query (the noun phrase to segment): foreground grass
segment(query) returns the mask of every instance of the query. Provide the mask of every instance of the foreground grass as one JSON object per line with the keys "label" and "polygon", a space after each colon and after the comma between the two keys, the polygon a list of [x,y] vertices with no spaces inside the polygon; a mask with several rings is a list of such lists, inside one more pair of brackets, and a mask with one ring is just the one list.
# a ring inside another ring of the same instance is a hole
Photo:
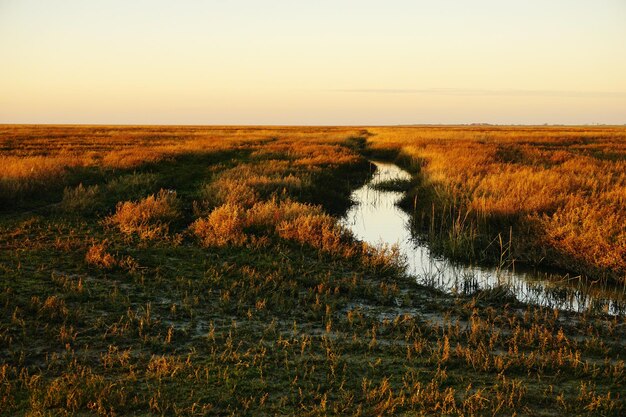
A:
{"label": "foreground grass", "polygon": [[[232,129],[159,128],[157,142],[169,138],[157,154],[140,147],[134,148],[129,166],[108,166],[103,156],[117,149],[93,149],[93,160],[80,167],[60,165],[42,193],[34,173],[5,183],[5,196],[18,192],[20,198],[5,208],[0,228],[0,415],[153,415],[381,415],[385,414],[512,415],[622,415],[625,378],[623,355],[626,326],[624,318],[569,314],[502,301],[498,292],[482,292],[468,298],[455,298],[418,286],[404,275],[392,250],[356,243],[327,213],[340,213],[348,204],[349,191],[368,176],[367,162],[360,156],[360,129],[251,129],[246,132]],[[78,135],[89,138],[90,127],[56,131],[58,149]],[[104,145],[106,136],[128,129],[137,137],[154,135],[155,128],[98,128]],[[221,134],[238,140],[215,140]]]}

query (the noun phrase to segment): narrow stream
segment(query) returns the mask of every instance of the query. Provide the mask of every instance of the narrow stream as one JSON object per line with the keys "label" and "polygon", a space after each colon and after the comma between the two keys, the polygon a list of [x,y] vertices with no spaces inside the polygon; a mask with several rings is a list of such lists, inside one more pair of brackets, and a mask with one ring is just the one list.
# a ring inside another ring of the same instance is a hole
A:
{"label": "narrow stream", "polygon": [[407,272],[416,279],[418,283],[436,288],[449,293],[471,294],[479,290],[490,289],[503,284],[507,285],[518,300],[526,303],[564,310],[580,312],[590,310],[616,315],[626,315],[626,294],[622,291],[584,285],[580,279],[557,275],[539,271],[525,272],[507,269],[463,265],[433,256],[426,245],[422,244],[410,233],[410,216],[396,205],[404,193],[373,189],[374,184],[393,179],[410,179],[411,175],[394,164],[379,162],[372,162],[377,171],[369,182],[352,193],[352,199],[355,203],[342,220],[342,224],[352,231],[356,238],[371,244],[397,244],[407,263]]}

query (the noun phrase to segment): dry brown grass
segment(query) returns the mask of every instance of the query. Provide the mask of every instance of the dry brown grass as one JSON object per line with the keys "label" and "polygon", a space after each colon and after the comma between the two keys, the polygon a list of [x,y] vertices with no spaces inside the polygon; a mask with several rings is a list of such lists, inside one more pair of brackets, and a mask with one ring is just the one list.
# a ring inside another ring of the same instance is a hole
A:
{"label": "dry brown grass", "polygon": [[117,262],[113,255],[107,251],[107,242],[105,241],[103,242],[95,243],[89,247],[85,256],[85,261],[90,265],[105,269],[110,269],[117,265]]}
{"label": "dry brown grass", "polygon": [[[466,222],[458,225],[459,230],[478,227],[495,219],[515,219],[519,227],[514,232],[518,259],[536,263],[546,260],[569,269],[601,275],[608,271],[619,278],[626,275],[626,129],[619,127],[407,127],[381,128],[286,127],[116,126],[38,126],[0,125],[0,200],[7,207],[20,195],[64,183],[64,177],[75,168],[126,169],[184,154],[241,150],[249,153],[253,161],[223,171],[205,187],[203,204],[198,212],[207,215],[217,206],[228,204],[250,208],[260,201],[286,193],[299,193],[310,184],[310,177],[322,171],[326,165],[348,164],[355,161],[356,155],[339,144],[349,137],[368,136],[374,150],[398,149],[420,166],[428,182]],[[67,188],[63,206],[71,212],[89,208],[99,192],[95,187]],[[292,173],[298,167],[306,168],[306,175]]]}
{"label": "dry brown grass", "polygon": [[271,200],[259,202],[247,209],[240,205],[227,203],[216,208],[206,217],[196,220],[190,227],[193,233],[197,235],[206,246],[242,245],[249,240],[249,232],[270,232],[283,238],[309,244],[317,248],[330,250],[333,242],[339,242],[347,232],[339,228],[333,218],[324,214],[321,208],[288,200],[282,201]]}
{"label": "dry brown grass", "polygon": [[421,165],[424,176],[433,187],[464,215],[468,213],[478,222],[506,218],[516,218],[518,228],[513,232],[521,250],[516,255],[522,259],[537,261],[546,256],[552,264],[579,271],[609,271],[626,280],[626,128],[616,127],[409,127],[405,128],[370,128],[374,150],[399,149],[417,165]]}
{"label": "dry brown grass", "polygon": [[279,238],[313,248],[330,255],[343,258],[355,258],[367,265],[380,270],[391,268],[402,268],[403,260],[397,246],[372,246],[364,242],[355,241],[350,231],[339,225],[335,218],[324,213],[322,207],[287,200],[281,201],[275,199],[268,201],[261,201],[248,208],[238,205],[227,203],[216,208],[207,216],[198,219],[188,228],[201,242],[204,246],[238,246],[247,245],[254,247],[269,237]]}
{"label": "dry brown grass", "polygon": [[63,198],[61,202],[61,207],[64,211],[76,213],[85,211],[91,208],[96,204],[101,192],[99,185],[89,186],[85,187],[81,182],[79,185],[73,188],[69,187],[66,187],[63,194]]}
{"label": "dry brown grass", "polygon": [[115,226],[123,233],[127,235],[137,234],[141,239],[152,239],[167,235],[170,222],[180,217],[180,212],[176,192],[169,190],[160,190],[158,194],[149,196],[137,202],[128,201],[118,203],[115,213],[104,220],[104,224]]}
{"label": "dry brown grass", "polygon": [[198,237],[205,246],[218,246],[233,245],[237,246],[245,243],[248,237],[244,234],[245,218],[244,209],[240,206],[228,203],[218,207],[209,214],[206,218],[198,219],[190,226],[190,230]]}
{"label": "dry brown grass", "polygon": [[108,169],[128,169],[184,154],[201,153],[247,149],[256,152],[256,156],[265,158],[276,152],[288,152],[303,165],[337,164],[353,160],[355,156],[336,144],[360,133],[360,129],[351,128],[295,127],[252,127],[152,126],[142,126],[0,125],[0,199],[8,202],[26,192],[31,192],[61,180],[63,176],[73,169],[89,167],[98,167]]}

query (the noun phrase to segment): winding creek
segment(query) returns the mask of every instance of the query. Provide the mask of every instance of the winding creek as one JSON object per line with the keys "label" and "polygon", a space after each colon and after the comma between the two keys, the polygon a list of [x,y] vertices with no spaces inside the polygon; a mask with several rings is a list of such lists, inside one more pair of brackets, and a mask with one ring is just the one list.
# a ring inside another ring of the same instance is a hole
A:
{"label": "winding creek", "polygon": [[436,288],[445,292],[471,294],[479,290],[491,289],[497,286],[505,284],[520,302],[564,310],[580,312],[591,310],[617,315],[626,315],[626,295],[624,290],[600,288],[583,284],[580,279],[534,270],[529,272],[509,269],[463,265],[433,256],[427,247],[411,234],[410,225],[410,216],[396,205],[404,193],[378,190],[372,187],[377,183],[394,179],[410,179],[411,175],[394,164],[379,162],[371,162],[376,171],[368,183],[354,191],[351,197],[355,203],[342,220],[342,224],[349,229],[357,238],[373,245],[384,244],[390,245],[397,244],[407,264],[407,272],[416,279],[418,283]]}

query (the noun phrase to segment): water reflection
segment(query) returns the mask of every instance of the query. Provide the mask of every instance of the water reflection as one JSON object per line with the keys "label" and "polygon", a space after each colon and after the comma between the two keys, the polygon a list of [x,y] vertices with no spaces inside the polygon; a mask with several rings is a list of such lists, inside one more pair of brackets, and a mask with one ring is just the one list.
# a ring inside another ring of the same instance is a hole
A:
{"label": "water reflection", "polygon": [[411,178],[410,174],[391,163],[373,162],[376,171],[370,182],[352,193],[352,198],[355,202],[342,221],[344,225],[350,229],[357,238],[372,244],[397,244],[401,252],[406,258],[408,272],[422,284],[431,286],[451,293],[474,294],[480,290],[506,289],[502,294],[511,294],[522,302],[570,311],[595,311],[618,315],[626,315],[626,295],[623,291],[586,285],[581,279],[538,271],[525,271],[460,265],[432,255],[426,245],[418,241],[410,232],[410,216],[395,205],[402,196],[402,192],[388,191],[381,191],[374,188],[374,184],[395,179],[406,180]]}

